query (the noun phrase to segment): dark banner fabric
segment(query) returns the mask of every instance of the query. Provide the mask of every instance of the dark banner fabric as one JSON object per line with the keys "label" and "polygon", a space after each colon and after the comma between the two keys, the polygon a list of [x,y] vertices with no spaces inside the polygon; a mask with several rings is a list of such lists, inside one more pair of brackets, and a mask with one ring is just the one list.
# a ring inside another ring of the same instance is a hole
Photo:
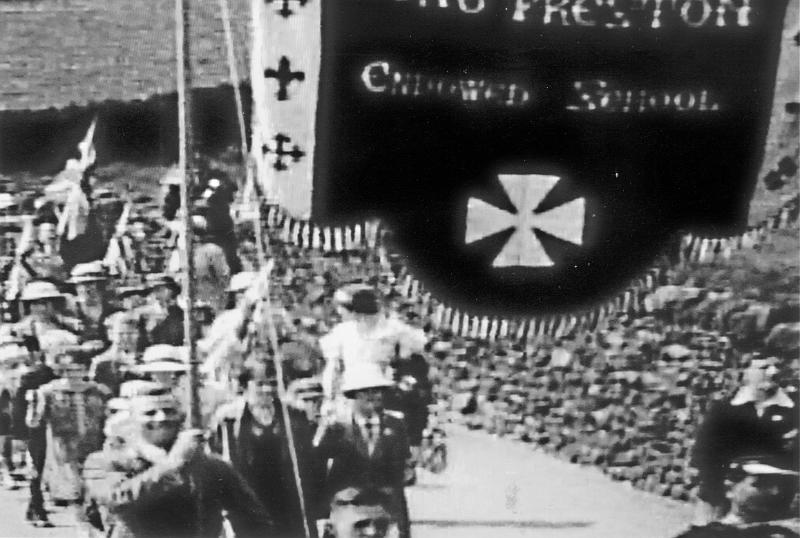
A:
{"label": "dark banner fabric", "polygon": [[[763,150],[772,98],[786,0],[340,0],[321,2],[321,51],[316,108],[314,151],[295,155],[313,161],[312,219],[322,223],[345,223],[370,215],[385,220],[414,271],[435,294],[459,306],[486,313],[531,314],[590,306],[628,284],[679,230],[716,236],[743,230]],[[298,18],[316,0],[285,2]]]}

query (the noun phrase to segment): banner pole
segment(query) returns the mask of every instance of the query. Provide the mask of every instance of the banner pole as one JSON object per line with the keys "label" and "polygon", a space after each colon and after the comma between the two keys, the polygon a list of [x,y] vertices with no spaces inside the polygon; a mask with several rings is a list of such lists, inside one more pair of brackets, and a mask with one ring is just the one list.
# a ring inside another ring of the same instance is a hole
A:
{"label": "banner pole", "polygon": [[184,322],[184,341],[187,348],[189,367],[188,375],[189,383],[189,412],[187,416],[187,424],[193,428],[202,428],[202,422],[199,397],[199,375],[194,337],[194,269],[192,227],[189,196],[190,186],[195,182],[191,117],[191,96],[192,74],[190,48],[190,0],[175,0],[177,72],[178,117],[179,131],[179,168],[182,178],[180,189],[183,231],[183,289],[185,301]]}
{"label": "banner pole", "polygon": [[272,317],[272,308],[270,278],[275,262],[270,259],[264,267],[263,275],[267,278],[267,290],[262,302],[262,323],[266,323],[267,333],[273,352],[273,359],[276,371],[279,399],[281,403],[281,410],[286,430],[287,440],[298,497],[300,509],[303,521],[304,537],[311,538],[311,532],[309,526],[300,470],[288,404],[287,394],[282,363],[282,358],[278,336],[274,321]]}

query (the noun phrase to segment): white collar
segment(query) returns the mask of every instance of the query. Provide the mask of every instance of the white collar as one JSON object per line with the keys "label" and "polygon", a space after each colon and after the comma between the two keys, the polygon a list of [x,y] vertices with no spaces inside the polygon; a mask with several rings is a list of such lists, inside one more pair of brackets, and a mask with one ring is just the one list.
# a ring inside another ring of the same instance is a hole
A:
{"label": "white collar", "polygon": [[[760,404],[760,407],[766,408],[773,405],[788,408],[794,408],[794,403],[793,402],[782,389],[778,389],[775,394]],[[731,405],[736,406],[743,405],[747,403],[756,403],[756,400],[754,390],[750,387],[745,386],[740,389],[739,390],[731,401]]]}

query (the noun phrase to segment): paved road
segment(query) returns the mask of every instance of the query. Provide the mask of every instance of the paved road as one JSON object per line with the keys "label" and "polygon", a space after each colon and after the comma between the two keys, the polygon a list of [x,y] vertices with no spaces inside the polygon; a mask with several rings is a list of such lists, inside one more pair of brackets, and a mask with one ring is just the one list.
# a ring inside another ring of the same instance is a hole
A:
{"label": "paved road", "polygon": [[[532,450],[529,445],[491,438],[483,433],[454,429],[449,440],[450,468],[441,475],[422,475],[419,485],[409,490],[414,538],[514,538],[525,537],[548,538],[671,538],[688,525],[691,509],[687,505],[635,490],[623,483],[612,482],[598,471],[569,464]],[[63,509],[53,509],[52,518],[57,527],[53,529],[33,529],[24,522],[25,490],[13,492],[0,490],[0,537],[29,538],[68,538],[76,535],[71,514]]]}
{"label": "paved road", "polygon": [[74,522],[75,518],[72,512],[64,508],[56,508],[51,511],[51,519],[54,527],[49,529],[33,528],[24,519],[27,501],[27,489],[12,491],[0,489],[0,538],[72,538],[78,535]]}
{"label": "paved road", "polygon": [[533,450],[530,445],[492,438],[483,433],[455,430],[449,439],[450,468],[440,476],[424,476],[420,486],[410,489],[409,495],[415,538],[484,538],[534,537],[539,538],[671,538],[687,527],[691,517],[691,506],[636,490],[623,483],[611,481],[599,471],[570,464]]}

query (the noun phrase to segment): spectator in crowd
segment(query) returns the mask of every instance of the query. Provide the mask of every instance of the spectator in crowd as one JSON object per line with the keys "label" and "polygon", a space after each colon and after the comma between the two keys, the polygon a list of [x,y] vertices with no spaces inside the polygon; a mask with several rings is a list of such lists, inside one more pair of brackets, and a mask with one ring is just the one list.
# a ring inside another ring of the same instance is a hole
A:
{"label": "spectator in crowd", "polygon": [[787,468],[785,459],[762,455],[733,459],[725,473],[725,496],[728,500],[728,507],[725,514],[718,520],[705,525],[695,526],[682,534],[677,538],[788,538],[800,536],[798,532],[799,515],[791,510],[791,504],[797,493],[798,487],[798,473],[794,470]]}
{"label": "spectator in crowd", "polygon": [[775,382],[774,377],[777,372],[773,361],[754,359],[744,372],[742,385],[732,398],[711,407],[698,432],[693,454],[693,463],[700,472],[700,486],[697,518],[703,518],[703,512],[711,512],[711,518],[725,511],[727,502],[723,485],[726,469],[735,458],[751,454],[765,454],[777,458],[783,458],[787,465],[797,465],[798,449],[796,409],[794,403]]}

